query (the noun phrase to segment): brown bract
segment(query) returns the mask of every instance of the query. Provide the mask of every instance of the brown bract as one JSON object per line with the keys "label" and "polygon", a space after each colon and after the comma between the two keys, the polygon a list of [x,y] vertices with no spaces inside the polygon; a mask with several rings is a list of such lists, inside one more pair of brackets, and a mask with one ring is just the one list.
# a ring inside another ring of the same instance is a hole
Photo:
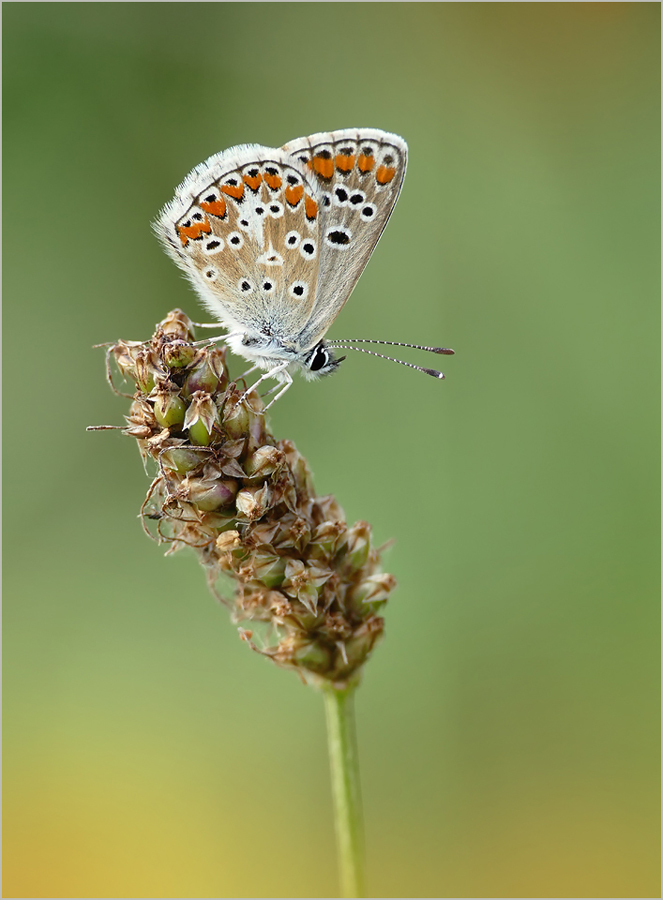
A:
{"label": "brown bract", "polygon": [[[396,584],[393,576],[379,572],[380,553],[371,546],[371,526],[361,521],[348,528],[343,512],[333,496],[316,497],[307,462],[289,440],[276,441],[266,427],[261,398],[254,391],[241,401],[243,390],[228,380],[224,347],[195,347],[192,323],[181,310],[174,310],[159,324],[150,342],[118,342],[108,351],[123,376],[137,385],[124,433],[136,437],[143,460],[156,463],[156,474],[140,513],[147,532],[159,542],[169,544],[169,553],[186,546],[195,549],[214,594],[231,608],[234,622],[251,623],[251,629],[239,628],[240,635],[253,649],[312,680],[324,680],[340,687],[355,679],[384,630],[384,620],[377,614]],[[223,581],[229,577],[236,583],[233,600],[222,598]]]}

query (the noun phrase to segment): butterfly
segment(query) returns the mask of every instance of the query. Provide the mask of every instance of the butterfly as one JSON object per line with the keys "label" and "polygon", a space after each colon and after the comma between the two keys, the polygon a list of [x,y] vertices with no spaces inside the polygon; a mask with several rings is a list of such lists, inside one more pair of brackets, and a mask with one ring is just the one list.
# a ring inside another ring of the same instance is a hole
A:
{"label": "butterfly", "polygon": [[[352,349],[378,356],[384,355],[352,345],[363,342],[412,347],[436,353],[453,354],[453,350],[385,341],[323,339],[351,294],[394,210],[405,177],[408,147],[400,136],[376,129],[358,128],[315,134],[289,142],[279,149],[253,144],[240,145],[215,154],[195,168],[176,189],[175,198],[164,207],[153,227],[165,248],[191,282],[206,308],[228,332],[222,337],[233,351],[253,364],[245,375],[258,369],[267,370],[250,388],[271,377],[277,381],[273,403],[292,385],[292,372],[299,369],[307,379],[334,372],[345,357],[334,356],[339,349]],[[392,360],[442,379],[442,373],[398,360]]]}

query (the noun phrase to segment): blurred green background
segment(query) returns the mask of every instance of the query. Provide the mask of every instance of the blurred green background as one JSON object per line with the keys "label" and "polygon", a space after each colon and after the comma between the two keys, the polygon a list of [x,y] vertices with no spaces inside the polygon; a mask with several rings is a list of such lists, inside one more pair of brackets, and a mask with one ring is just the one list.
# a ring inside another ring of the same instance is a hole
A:
{"label": "blurred green background", "polygon": [[116,433],[85,434],[86,424],[121,423],[128,404],[109,392],[97,343],[119,338],[144,340],[171,307],[201,317],[195,297],[150,231],[150,222],[187,172],[210,154],[242,141],[274,145],[312,132],[361,125],[396,131],[410,143],[409,171],[398,207],[362,280],[330,333],[454,346],[443,384],[358,353],[335,376],[317,384],[298,383],[271,411],[274,434],[294,440],[311,462],[319,493],[334,492],[351,520],[369,519],[379,542],[396,538],[385,564],[401,584],[387,610],[387,636],[368,667],[357,705],[372,897],[658,897],[658,666],[659,4],[650,3],[268,3],[5,3],[4,14],[5,656],[5,894],[14,897],[329,897],[337,892],[323,714],[319,696],[248,650],[210,595],[192,555],[167,557],[143,535],[136,516],[148,485],[133,442]]}

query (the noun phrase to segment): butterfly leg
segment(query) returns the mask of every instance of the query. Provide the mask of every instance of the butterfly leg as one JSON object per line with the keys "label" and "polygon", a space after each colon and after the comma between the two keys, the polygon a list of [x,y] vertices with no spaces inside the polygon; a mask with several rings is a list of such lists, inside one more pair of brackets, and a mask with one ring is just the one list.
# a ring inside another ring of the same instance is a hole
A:
{"label": "butterfly leg", "polygon": [[[261,399],[263,400],[271,394],[278,390],[283,386],[283,382],[279,381],[271,388],[261,395]],[[286,389],[293,383],[291,380],[290,382],[286,382],[287,386]],[[277,398],[275,396],[274,400],[270,401],[270,406]]]}
{"label": "butterfly leg", "polygon": [[[281,389],[271,401],[264,407],[264,411],[270,408],[289,388],[292,385],[293,381],[292,377],[286,372],[288,379],[285,383]],[[271,390],[275,390],[279,385],[277,386]],[[267,392],[271,393],[272,391]]]}
{"label": "butterfly leg", "polygon": [[[264,393],[260,395],[263,400],[271,394],[272,394],[281,387],[282,382],[277,382],[275,385]],[[116,427],[121,427],[120,425]]]}
{"label": "butterfly leg", "polygon": [[223,323],[193,323],[194,326],[202,328],[217,328],[225,329],[226,333],[202,339],[193,343],[193,346],[209,346],[213,344],[227,339],[232,333],[228,330],[229,326]]}
{"label": "butterfly leg", "polygon": [[209,346],[215,343],[217,343],[225,339],[226,334],[219,335],[210,337],[193,342],[193,347]]}
{"label": "butterfly leg", "polygon": [[[292,383],[292,378],[287,370],[289,362],[284,362],[263,374],[253,385],[244,392],[240,398],[240,402],[245,399],[250,392],[257,388],[257,386],[267,379],[280,375],[282,379],[286,381],[286,390]],[[280,395],[280,394],[271,401],[270,406]]]}
{"label": "butterfly leg", "polygon": [[234,380],[238,381],[244,378],[248,375],[255,371],[259,368],[256,364],[247,370],[243,373],[236,379]]}

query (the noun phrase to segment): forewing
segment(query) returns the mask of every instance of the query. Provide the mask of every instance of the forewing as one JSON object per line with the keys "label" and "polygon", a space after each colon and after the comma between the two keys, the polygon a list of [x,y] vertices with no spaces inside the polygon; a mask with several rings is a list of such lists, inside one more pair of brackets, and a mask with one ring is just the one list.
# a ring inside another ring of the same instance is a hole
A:
{"label": "forewing", "polygon": [[196,168],[178,188],[174,200],[164,208],[155,224],[155,230],[170,254],[184,271],[209,311],[227,327],[256,331],[290,341],[303,330],[316,305],[316,285],[319,281],[320,251],[320,188],[314,174],[295,159],[288,159],[283,150],[253,145],[244,145],[217,154]]}
{"label": "forewing", "polygon": [[349,297],[377,244],[397,201],[405,175],[407,160],[407,144],[399,136],[375,129],[347,129],[328,133],[322,133],[295,140],[282,148],[292,161],[314,175],[319,187],[319,260],[317,290],[310,316],[299,335],[298,341],[303,348],[311,347],[323,336]]}

